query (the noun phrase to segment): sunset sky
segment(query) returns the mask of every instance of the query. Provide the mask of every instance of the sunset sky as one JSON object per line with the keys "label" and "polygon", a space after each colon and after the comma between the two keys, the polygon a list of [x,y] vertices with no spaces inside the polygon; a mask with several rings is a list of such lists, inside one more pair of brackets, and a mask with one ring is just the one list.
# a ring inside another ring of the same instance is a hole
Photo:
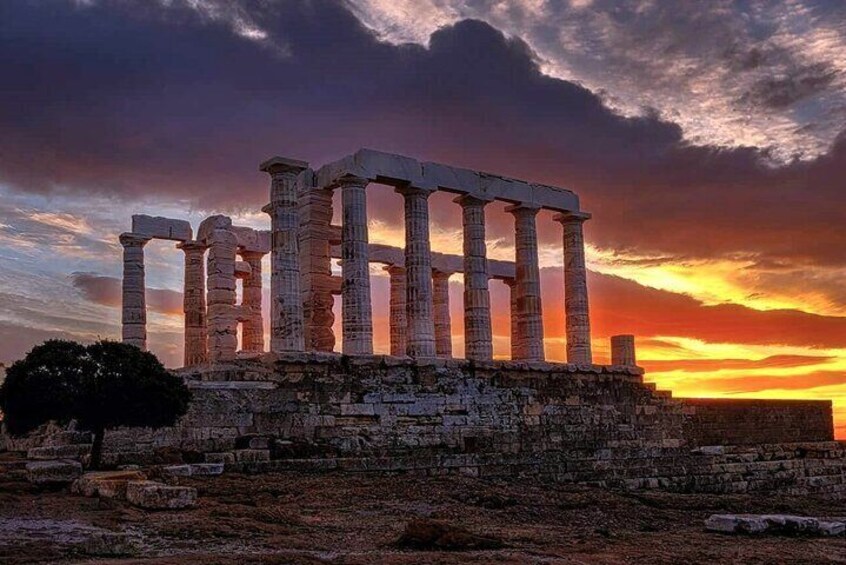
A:
{"label": "sunset sky", "polygon": [[[211,213],[229,213],[236,223],[267,229],[270,220],[258,210],[268,200],[268,179],[257,164],[274,154],[305,160],[316,166],[366,147],[571,188],[594,217],[586,225],[595,361],[607,362],[609,335],[633,332],[648,379],[680,396],[834,399],[839,438],[846,434],[846,1],[813,1],[421,0],[8,0],[0,2],[0,362],[12,362],[45,338],[119,338],[121,256],[118,234],[129,229],[133,212],[199,221]],[[182,255],[171,243],[154,242],[146,246],[150,345],[170,365],[180,365]],[[538,216],[547,359],[564,360],[561,229],[547,211]],[[402,198],[386,187],[369,187],[371,242],[402,245]],[[433,250],[460,254],[460,209],[447,194],[431,197]],[[513,261],[513,220],[498,202],[488,207],[489,257]],[[387,352],[388,276],[374,265],[372,272],[377,351]],[[507,287],[493,280],[495,353],[507,356],[509,335]],[[463,353],[461,276],[451,278],[454,350]]]}

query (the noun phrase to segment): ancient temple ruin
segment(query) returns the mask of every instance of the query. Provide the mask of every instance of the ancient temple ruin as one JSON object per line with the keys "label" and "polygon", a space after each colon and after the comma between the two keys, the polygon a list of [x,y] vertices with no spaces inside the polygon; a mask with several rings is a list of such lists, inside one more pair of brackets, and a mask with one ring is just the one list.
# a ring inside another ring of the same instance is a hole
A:
{"label": "ancient temple ruin", "polygon": [[[105,458],[113,464],[155,461],[157,449],[178,450],[187,460],[224,463],[227,469],[249,472],[280,470],[457,473],[485,477],[535,476],[544,479],[632,489],[655,488],[693,492],[781,492],[846,497],[846,448],[834,440],[831,401],[681,399],[646,382],[636,362],[633,335],[611,337],[611,365],[593,363],[583,228],[590,215],[580,208],[578,197],[569,190],[368,150],[361,151],[315,170],[304,162],[276,156],[260,166],[270,176],[269,232],[235,225],[225,215],[206,218],[194,233],[186,221],[134,215],[132,231],[119,237],[124,247],[123,340],[146,348],[144,245],[152,239],[174,240],[185,255],[185,367],[177,370],[194,393],[190,410],[173,429],[109,432]],[[565,282],[567,363],[549,363],[544,358],[536,217],[541,209],[553,210],[561,227]],[[404,200],[406,243],[402,249],[369,242],[366,191],[371,182],[394,187]],[[463,256],[431,252],[428,199],[435,190],[453,193],[463,216]],[[504,200],[514,218],[516,250],[513,262],[489,260],[485,240],[485,205]],[[382,264],[390,278],[390,355],[374,355],[370,278],[370,263]],[[502,279],[511,289],[511,359],[493,359],[489,280]],[[462,322],[450,319],[447,278],[456,272],[464,275],[464,314]],[[262,313],[262,258],[269,253],[271,269],[269,351],[265,352]],[[466,359],[453,358],[450,337],[454,324],[464,323]],[[341,295],[342,335],[333,334],[333,301]],[[333,225],[332,193],[341,190],[342,225]],[[332,259],[341,260],[341,277],[333,274]]]}
{"label": "ancient temple ruin", "polygon": [[[592,363],[583,224],[591,215],[580,209],[578,196],[568,190],[364,149],[313,171],[306,162],[280,157],[269,159],[259,167],[270,176],[270,203],[262,209],[270,216],[271,230],[265,231],[236,226],[226,216],[213,216],[201,222],[195,238],[187,221],[134,215],[132,231],[119,237],[124,249],[123,340],[146,348],[143,247],[151,239],[175,240],[185,255],[185,366],[236,359],[238,323],[242,328],[242,351],[255,353],[263,350],[261,302],[261,262],[264,255],[271,253],[271,352],[332,351],[338,338],[333,333],[333,295],[342,295],[342,354],[370,355],[374,352],[369,263],[382,263],[391,280],[391,355],[425,359],[452,356],[448,284],[449,275],[460,272],[464,278],[464,327],[466,358],[479,362],[493,359],[489,279],[501,279],[511,288],[511,360],[544,361],[543,328],[536,217],[540,209],[553,210],[562,228],[565,288],[567,363],[586,365]],[[368,242],[366,188],[371,182],[393,186],[404,198],[406,244],[404,250]],[[463,216],[463,257],[432,253],[430,244],[428,197],[439,190],[455,194]],[[496,200],[507,202],[514,218],[516,251],[514,262],[488,260],[485,239],[485,205]],[[615,360],[634,365],[633,339],[615,340]],[[332,225],[332,192],[340,190],[344,220],[340,226]],[[341,259],[341,277],[332,275],[332,258]],[[243,284],[242,303],[237,304],[237,283]]]}

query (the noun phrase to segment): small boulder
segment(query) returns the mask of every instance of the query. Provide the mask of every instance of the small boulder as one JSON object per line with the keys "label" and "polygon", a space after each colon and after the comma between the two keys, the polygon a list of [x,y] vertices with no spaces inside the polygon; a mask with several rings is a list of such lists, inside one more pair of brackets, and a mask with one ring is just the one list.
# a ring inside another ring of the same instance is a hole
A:
{"label": "small boulder", "polygon": [[58,460],[54,461],[33,461],[26,464],[27,479],[32,483],[39,485],[70,483],[82,474],[82,466],[80,462],[67,460]]}
{"label": "small boulder", "polygon": [[159,510],[164,509],[180,509],[192,507],[196,504],[197,490],[191,487],[177,486],[171,486],[152,481],[128,481],[126,493],[127,500],[132,504],[142,508]]}
{"label": "small boulder", "polygon": [[502,540],[489,536],[475,534],[464,528],[441,521],[425,518],[411,520],[407,523],[404,531],[397,542],[399,546],[408,548],[428,550],[450,550],[454,551],[469,550],[496,549],[504,546]]}
{"label": "small boulder", "polygon": [[74,482],[71,488],[71,492],[88,497],[94,497],[124,499],[126,498],[126,489],[129,481],[145,480],[146,476],[140,471],[130,470],[132,471],[108,471],[92,472],[86,473]]}

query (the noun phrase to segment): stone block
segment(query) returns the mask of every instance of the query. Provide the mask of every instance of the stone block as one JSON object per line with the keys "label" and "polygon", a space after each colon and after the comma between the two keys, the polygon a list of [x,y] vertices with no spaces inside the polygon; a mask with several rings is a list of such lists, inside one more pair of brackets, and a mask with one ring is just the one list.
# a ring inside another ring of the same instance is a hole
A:
{"label": "stone block", "polygon": [[192,476],[214,476],[222,474],[224,470],[224,465],[223,461],[218,463],[198,463],[190,465]]}
{"label": "stone block", "polygon": [[82,465],[78,461],[62,460],[57,460],[53,461],[35,461],[27,463],[26,468],[27,478],[31,483],[39,485],[66,483],[70,483],[79,477],[82,473]]}
{"label": "stone block", "polygon": [[832,536],[843,536],[846,531],[846,521],[842,518],[820,518],[774,514],[761,515],[747,514],[724,514],[710,516],[705,523],[706,530],[723,533],[742,534],[759,534],[764,533],[776,535],[798,535],[827,537]]}
{"label": "stone block", "polygon": [[181,465],[172,465],[166,466],[161,469],[162,473],[166,476],[175,477],[186,477],[192,475],[192,466],[187,464],[183,464]]}
{"label": "stone block", "polygon": [[138,470],[126,470],[122,471],[110,471],[88,472],[74,482],[70,490],[76,494],[80,494],[87,497],[93,497],[125,499],[126,495],[126,487],[129,481],[134,481],[145,480],[146,476]]}
{"label": "stone block", "polygon": [[145,237],[177,241],[187,241],[192,239],[192,229],[189,221],[142,215],[132,215],[132,232]]}
{"label": "stone block", "polygon": [[180,486],[169,486],[158,482],[146,481],[131,481],[127,483],[126,497],[130,503],[141,508],[158,510],[191,508],[196,504],[197,494],[196,488]]}
{"label": "stone block", "polygon": [[236,460],[234,452],[220,452],[218,453],[206,453],[204,456],[206,462],[216,464],[228,464],[235,463]]}
{"label": "stone block", "polygon": [[246,463],[270,461],[270,451],[265,449],[240,449],[234,451],[235,458],[236,462],[242,463]]}
{"label": "stone block", "polygon": [[69,445],[55,445],[31,448],[27,452],[27,458],[37,460],[74,459],[80,459],[90,453],[91,448],[91,444],[73,444]]}
{"label": "stone block", "polygon": [[91,556],[102,557],[116,557],[137,555],[139,549],[134,539],[125,533],[121,532],[95,531],[89,534],[85,540],[80,546],[81,553]]}

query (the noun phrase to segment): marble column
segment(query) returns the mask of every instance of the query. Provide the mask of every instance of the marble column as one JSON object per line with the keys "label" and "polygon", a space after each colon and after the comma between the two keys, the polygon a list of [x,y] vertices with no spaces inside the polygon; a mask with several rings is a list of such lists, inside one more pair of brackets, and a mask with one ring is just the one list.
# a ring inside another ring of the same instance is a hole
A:
{"label": "marble column", "polygon": [[146,351],[146,298],[144,252],[143,248],[150,239],[149,237],[128,233],[122,233],[118,239],[123,247],[122,315],[122,342],[134,345],[141,349]]}
{"label": "marble column", "polygon": [[517,305],[517,284],[516,279],[504,279],[504,283],[509,287],[510,293],[510,354],[513,361],[521,358],[520,343],[518,332],[517,314],[518,310]]}
{"label": "marble column", "polygon": [[252,352],[264,352],[264,332],[262,308],[262,260],[264,253],[253,251],[241,251],[241,257],[250,267],[250,274],[243,281],[242,306],[250,312],[242,325],[242,350]]}
{"label": "marble column", "polygon": [[338,181],[342,195],[342,210],[343,214],[342,235],[342,327],[343,353],[351,355],[369,355],[373,353],[373,335],[370,279],[369,274],[369,259],[366,193],[367,179],[351,176],[345,176]]}
{"label": "marble column", "polygon": [[407,356],[407,323],[406,300],[406,273],[404,267],[392,265],[384,267],[389,274],[390,278],[390,354],[394,356]]}
{"label": "marble column", "polygon": [[270,203],[261,210],[271,216],[271,351],[275,353],[298,351],[304,351],[304,327],[300,276],[298,239],[299,225],[297,175],[309,166],[306,162],[276,157],[263,163],[259,168],[271,176]]}
{"label": "marble column", "polygon": [[333,310],[332,279],[330,249],[331,222],[333,211],[331,190],[311,187],[301,192],[299,202],[300,225],[299,236],[302,302],[303,306],[305,347],[307,351],[333,351],[336,342],[333,327],[335,316]]}
{"label": "marble column", "polygon": [[432,270],[433,286],[433,308],[436,357],[452,358],[452,342],[450,312],[449,293],[449,280],[450,274],[436,270]]}
{"label": "marble column", "polygon": [[460,196],[454,200],[462,205],[464,268],[464,314],[465,358],[482,361],[491,360],[493,355],[488,265],[486,254],[485,227],[485,214],[484,207],[488,202],[470,196]]}
{"label": "marble column", "polygon": [[616,335],[611,337],[611,365],[636,366],[635,341],[633,335]]}
{"label": "marble column", "polygon": [[238,323],[235,305],[237,300],[235,271],[237,238],[231,231],[223,229],[215,229],[206,240],[209,246],[207,265],[207,333],[209,362],[227,361],[235,359],[238,345],[237,332]]}
{"label": "marble column", "polygon": [[583,230],[583,222],[590,218],[590,214],[578,212],[567,212],[555,216],[555,220],[563,225],[563,239],[566,333],[568,363],[581,364],[592,364],[590,323],[588,295],[586,276],[585,253]]}
{"label": "marble column", "polygon": [[542,308],[541,299],[536,218],[539,208],[534,206],[518,205],[506,208],[515,218],[515,243],[516,293],[518,345],[519,358],[523,360],[536,361],[544,361]]}
{"label": "marble column", "polygon": [[188,367],[204,363],[208,360],[207,343],[205,260],[206,245],[197,241],[186,241],[176,246],[184,252],[184,289],[183,300],[184,322],[184,365]]}
{"label": "marble column", "polygon": [[405,263],[407,282],[408,353],[412,358],[432,358],[436,356],[433,304],[432,269],[430,244],[428,198],[432,191],[415,187],[403,187],[396,190],[404,197],[405,219]]}

